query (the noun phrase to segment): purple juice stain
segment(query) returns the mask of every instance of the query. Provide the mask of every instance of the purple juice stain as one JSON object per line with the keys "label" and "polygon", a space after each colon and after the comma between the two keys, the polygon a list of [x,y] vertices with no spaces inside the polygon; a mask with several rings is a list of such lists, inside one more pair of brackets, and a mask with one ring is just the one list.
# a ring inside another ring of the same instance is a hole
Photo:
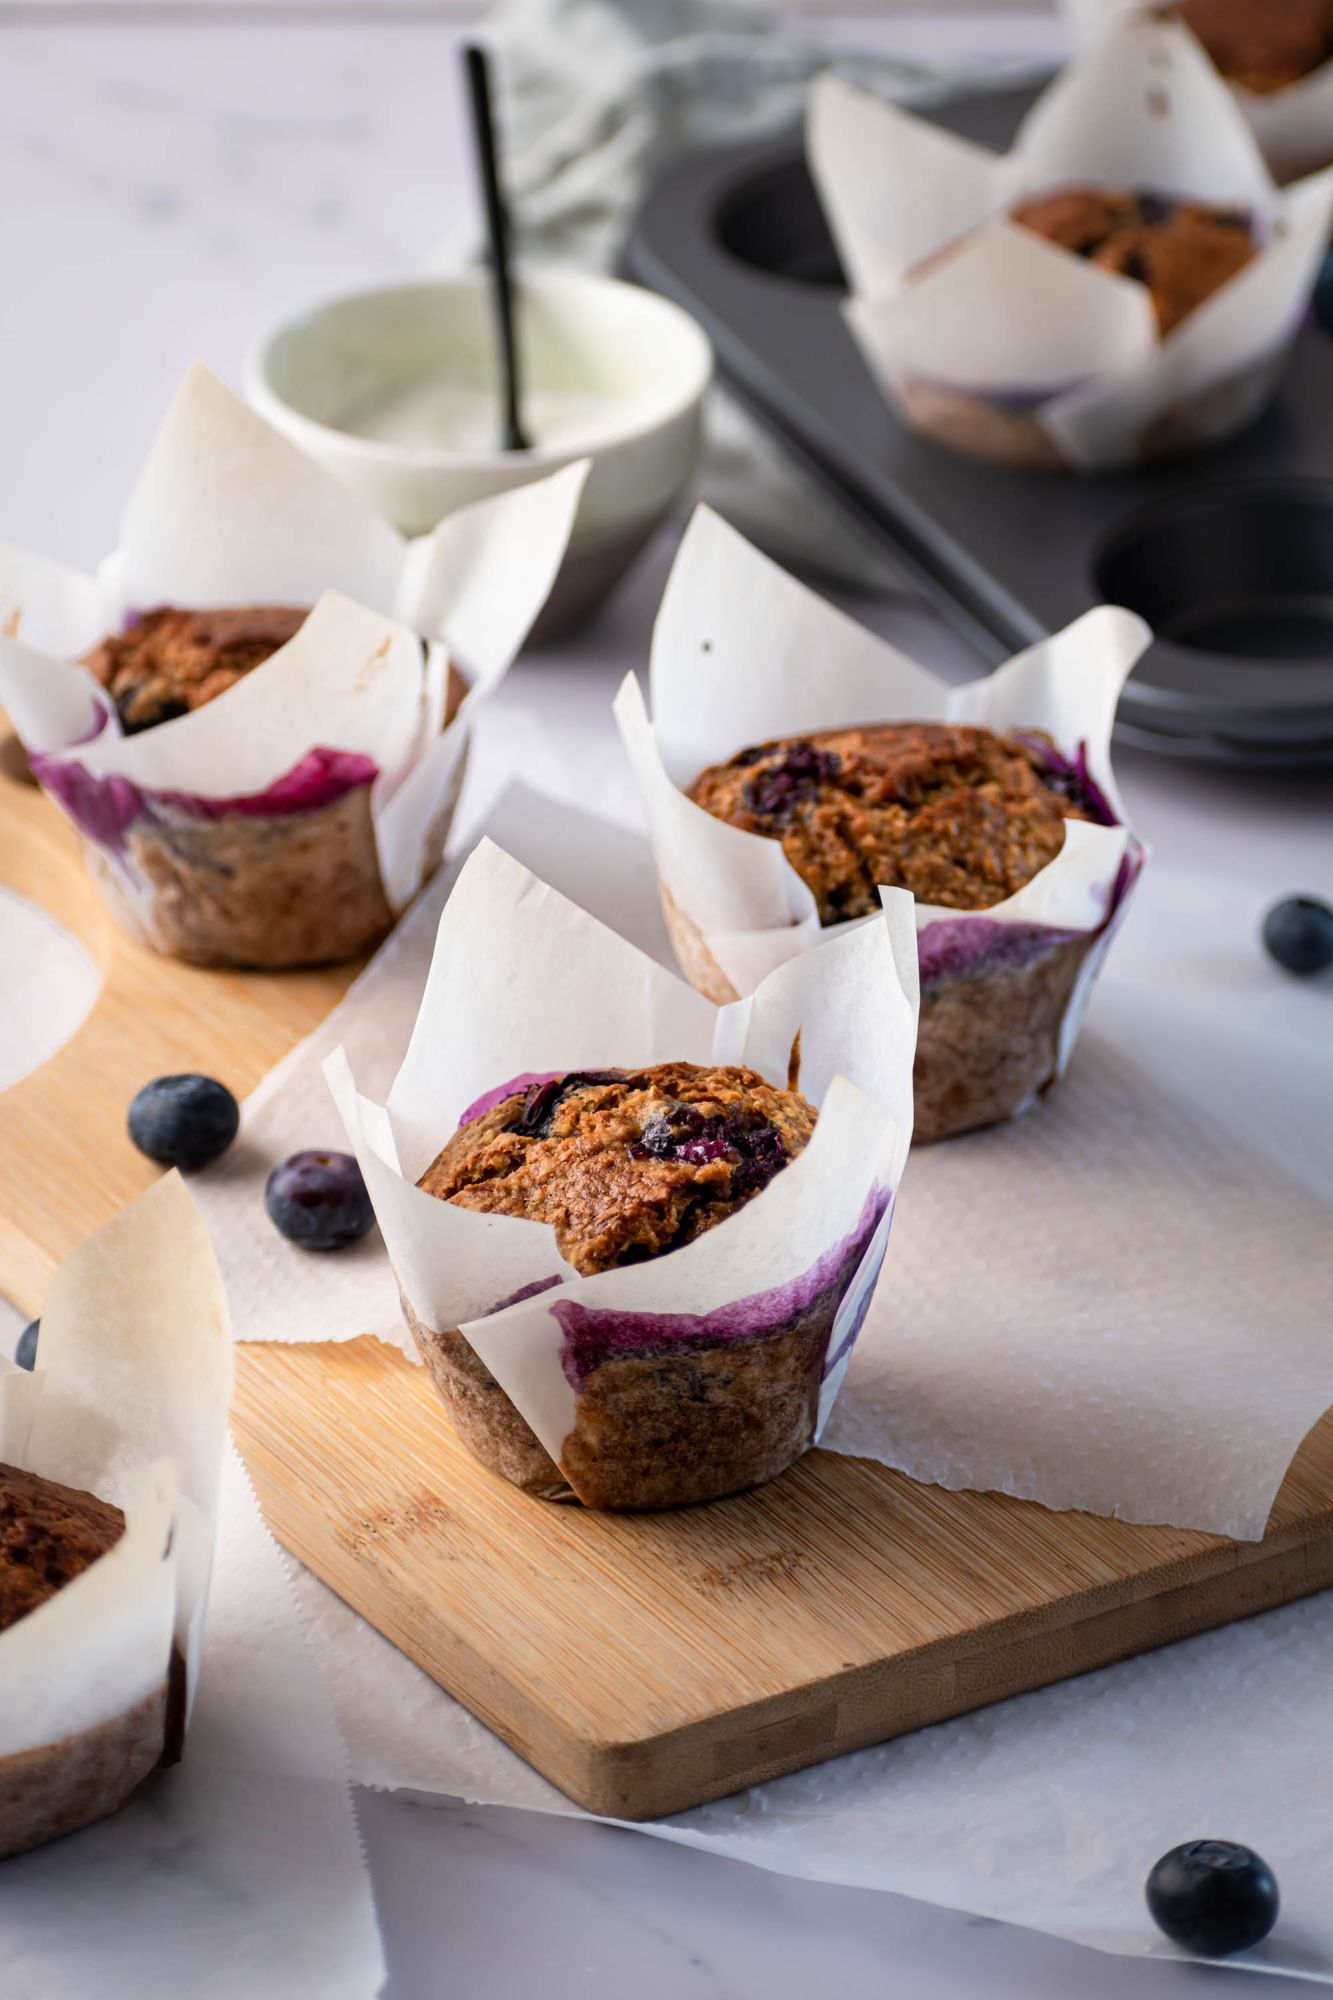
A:
{"label": "purple juice stain", "polygon": [[155,819],[163,810],[209,821],[230,817],[275,817],[314,811],[336,803],[349,792],[371,784],[378,775],[378,766],[367,755],[316,747],[261,793],[213,798],[172,790],[150,790],[119,774],[97,776],[71,756],[36,754],[30,760],[35,776],[88,838],[118,854],[123,849],[125,832],[138,818]]}
{"label": "purple juice stain", "polygon": [[743,796],[745,804],[758,815],[766,817],[788,817],[803,800],[815,795],[823,784],[833,782],[840,773],[841,764],[837,754],[818,749],[813,743],[803,740],[792,744],[780,761],[757,773],[745,786]]}
{"label": "purple juice stain", "polygon": [[931,922],[918,933],[918,957],[922,989],[939,980],[966,976],[980,970],[1020,969],[1037,961],[1060,944],[1087,934],[1033,923],[1008,923],[976,913]]}
{"label": "purple juice stain", "polygon": [[561,1072],[523,1072],[484,1093],[462,1112],[458,1121],[459,1130],[510,1097],[556,1080]]}
{"label": "purple juice stain", "polygon": [[[892,1197],[890,1190],[873,1186],[853,1231],[819,1258],[806,1272],[765,1292],[753,1294],[703,1314],[647,1313],[591,1307],[569,1299],[553,1302],[549,1309],[563,1331],[562,1368],[569,1385],[578,1393],[599,1367],[618,1358],[687,1355],[726,1345],[749,1343],[783,1334],[816,1309],[828,1311],[830,1331],[837,1307],[857,1276]],[[870,1285],[864,1302],[858,1306],[858,1330],[869,1302]]]}
{"label": "purple juice stain", "polygon": [[489,1317],[528,1300],[564,1283],[565,1279],[558,1273],[530,1282],[495,1303],[486,1313],[478,1317]]}

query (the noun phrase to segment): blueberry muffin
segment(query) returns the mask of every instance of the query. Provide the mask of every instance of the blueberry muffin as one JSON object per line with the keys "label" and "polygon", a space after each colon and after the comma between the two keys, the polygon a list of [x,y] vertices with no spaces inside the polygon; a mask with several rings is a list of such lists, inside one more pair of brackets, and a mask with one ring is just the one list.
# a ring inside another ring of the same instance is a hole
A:
{"label": "blueberry muffin", "polygon": [[[85,853],[104,895],[128,930],[151,948],[198,965],[279,969],[346,960],[376,944],[394,922],[382,883],[371,808],[375,766],[366,758],[319,745],[261,796],[216,800],[169,792],[142,792],[125,779],[90,785],[75,762],[39,758],[34,768],[85,835]],[[125,735],[141,734],[196,711],[225,694],[293,638],[308,616],[304,607],[262,605],[204,609],[163,606],[138,614],[86,654],[82,662],[114,701]],[[452,721],[466,692],[466,683],[450,663],[444,725]]]}
{"label": "blueberry muffin", "polygon": [[[1021,202],[1010,214],[1014,222],[1074,255],[1142,284],[1149,294],[1160,336],[1165,337],[1255,256],[1259,248],[1248,213],[1137,191],[1071,186]],[[1041,419],[1041,407],[1069,383],[1053,382],[1040,390],[968,389],[920,372],[908,372],[898,385],[912,427],[945,447],[971,457],[1024,468],[1050,471],[1068,470],[1066,456]],[[1145,459],[1176,455],[1233,430],[1257,414],[1259,388],[1244,379],[1224,382],[1147,427],[1128,456]]]}
{"label": "blueberry muffin", "polygon": [[1248,213],[1148,193],[1074,186],[1032,198],[1013,209],[1011,219],[1046,240],[1106,270],[1142,283],[1149,292],[1161,337],[1169,334],[1195,309],[1253,259],[1257,249]]}
{"label": "blueberry muffin", "polygon": [[[824,926],[877,913],[880,885],[908,888],[919,901],[976,917],[1014,895],[1061,852],[1067,818],[1113,825],[1116,818],[1080,759],[1071,763],[1040,731],[999,733],[968,724],[914,722],[830,730],[747,748],[697,777],[687,794],[708,812],[748,832],[779,840],[792,867],[811,890]],[[1060,1031],[1079,971],[1095,939],[1024,924],[953,925],[937,919],[919,932],[923,988],[914,1079],[915,1140],[924,1142],[1011,1117],[1054,1079]],[[668,896],[665,913],[679,957],[696,985],[719,1003],[737,996]]]}
{"label": "blueberry muffin", "polygon": [[[168,1724],[169,1690],[167,1681],[123,1713],[60,1741],[0,1757],[0,1860],[32,1848],[114,1812],[164,1759]],[[37,1609],[114,1546],[125,1529],[121,1510],[89,1494],[7,1465],[0,1465],[0,1635]]]}
{"label": "blueberry muffin", "polygon": [[[577,1392],[575,1420],[556,1465],[468,1343],[456,1331],[427,1328],[406,1308],[420,1351],[464,1441],[487,1465],[531,1493],[605,1508],[658,1507],[717,1497],[774,1478],[806,1448],[813,1434],[824,1357],[836,1309],[866,1246],[859,1238],[816,1277],[697,1317],[588,1310],[551,1291],[551,1311],[562,1330],[564,1373]],[[454,1133],[418,1183],[427,1193],[461,1207],[541,1221],[553,1229],[562,1257],[585,1276],[664,1256],[688,1244],[750,1202],[806,1147],[818,1114],[795,1089],[774,1087],[751,1069],[667,1063],[636,1070],[581,1071],[555,1076],[504,1096]]]}
{"label": "blueberry muffin", "polygon": [[1223,77],[1256,94],[1267,95],[1299,81],[1333,59],[1333,0],[1177,0],[1174,10],[1199,39]]}

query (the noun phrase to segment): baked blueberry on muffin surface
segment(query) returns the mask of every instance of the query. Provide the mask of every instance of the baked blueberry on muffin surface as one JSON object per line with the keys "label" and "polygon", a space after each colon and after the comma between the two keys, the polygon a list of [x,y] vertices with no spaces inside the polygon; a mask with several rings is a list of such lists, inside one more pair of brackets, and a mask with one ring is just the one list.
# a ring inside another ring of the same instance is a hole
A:
{"label": "baked blueberry on muffin surface", "polygon": [[750,1069],[677,1063],[632,1070],[571,1072],[514,1092],[461,1127],[420,1180],[426,1192],[466,1208],[526,1217],[553,1226],[561,1255],[584,1275],[655,1257],[691,1241],[752,1199],[809,1142],[817,1113],[796,1091],[775,1088]]}
{"label": "baked blueberry on muffin surface", "polygon": [[716,817],[749,832],[780,839],[789,862],[814,894],[823,925],[878,912],[880,885],[906,887],[921,901],[962,910],[985,910],[1011,896],[1060,853],[1066,818],[1105,819],[1105,805],[1039,731],[1000,735],[980,726],[935,722],[864,726],[818,732],[743,750],[725,764],[707,768],[690,787],[689,797]]}
{"label": "baked blueberry on muffin surface", "polygon": [[1265,95],[1291,85],[1333,59],[1333,0],[1178,0],[1174,11],[1195,33],[1222,74],[1246,90]]}
{"label": "baked blueberry on muffin surface", "polygon": [[1254,257],[1258,248],[1247,213],[1149,193],[1076,186],[1041,195],[1020,203],[1012,212],[1012,220],[1056,245],[1107,270],[1145,285],[1150,295],[1161,335],[1165,336]]}
{"label": "baked blueberry on muffin surface", "polygon": [[65,1486],[16,1467],[0,1464],[0,1633],[46,1601],[88,1567],[118,1540],[125,1526],[122,1511],[87,1492]]}

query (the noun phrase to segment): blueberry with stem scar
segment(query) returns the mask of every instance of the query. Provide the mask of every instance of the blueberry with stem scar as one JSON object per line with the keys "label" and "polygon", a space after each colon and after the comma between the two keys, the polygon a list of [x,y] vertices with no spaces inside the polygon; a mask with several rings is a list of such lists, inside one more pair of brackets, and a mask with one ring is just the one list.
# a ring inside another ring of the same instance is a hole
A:
{"label": "blueberry with stem scar", "polygon": [[283,1237],[311,1251],[330,1251],[345,1247],[365,1236],[374,1224],[374,1211],[356,1158],[345,1153],[310,1150],[294,1154],[273,1170],[265,1186],[265,1207],[270,1218]]}

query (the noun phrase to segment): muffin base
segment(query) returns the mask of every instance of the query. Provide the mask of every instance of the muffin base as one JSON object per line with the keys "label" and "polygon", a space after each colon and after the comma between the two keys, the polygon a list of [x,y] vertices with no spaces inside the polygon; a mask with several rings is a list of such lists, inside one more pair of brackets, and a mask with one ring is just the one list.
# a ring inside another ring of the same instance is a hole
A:
{"label": "muffin base", "polygon": [[691,986],[715,1004],[725,1005],[741,997],[705,943],[702,930],[680,907],[663,880],[659,876],[659,887],[665,925],[678,963]]}
{"label": "muffin base", "polygon": [[1000,965],[961,975],[942,977],[923,987],[914,1073],[914,1143],[927,1143],[1013,1118],[1028,1109],[1057,1080],[1061,1032],[1082,964],[1099,936],[1093,933],[1071,939],[1060,935],[1046,952],[1022,965]]}
{"label": "muffin base", "polygon": [[912,429],[952,452],[989,462],[1027,469],[1066,471],[1070,469],[1057,446],[1031,412],[1007,408],[985,396],[918,377],[906,377],[899,385],[900,402]]}
{"label": "muffin base", "polygon": [[314,811],[262,816],[227,814],[211,819],[162,808],[130,825],[119,857],[88,839],[84,844],[89,867],[103,897],[122,926],[150,949],[201,966],[277,969],[336,962],[361,955],[387,933],[395,919],[381,881],[367,786],[360,786]]}
{"label": "muffin base", "polygon": [[459,1331],[427,1328],[404,1300],[404,1313],[418,1350],[464,1444],[485,1466],[532,1496],[616,1512],[667,1508],[716,1499],[766,1483],[787,1469],[813,1442],[823,1364],[840,1294],[822,1296],[793,1324],[769,1335],[709,1347],[612,1358],[591,1373],[578,1395],[574,1425],[564,1441],[558,1465]]}
{"label": "muffin base", "polygon": [[0,1758],[0,1860],[30,1850],[112,1814],[121,1807],[157,1767],[163,1756],[169,1691],[165,1680],[160,1688],[117,1717],[95,1727],[32,1750]]}

